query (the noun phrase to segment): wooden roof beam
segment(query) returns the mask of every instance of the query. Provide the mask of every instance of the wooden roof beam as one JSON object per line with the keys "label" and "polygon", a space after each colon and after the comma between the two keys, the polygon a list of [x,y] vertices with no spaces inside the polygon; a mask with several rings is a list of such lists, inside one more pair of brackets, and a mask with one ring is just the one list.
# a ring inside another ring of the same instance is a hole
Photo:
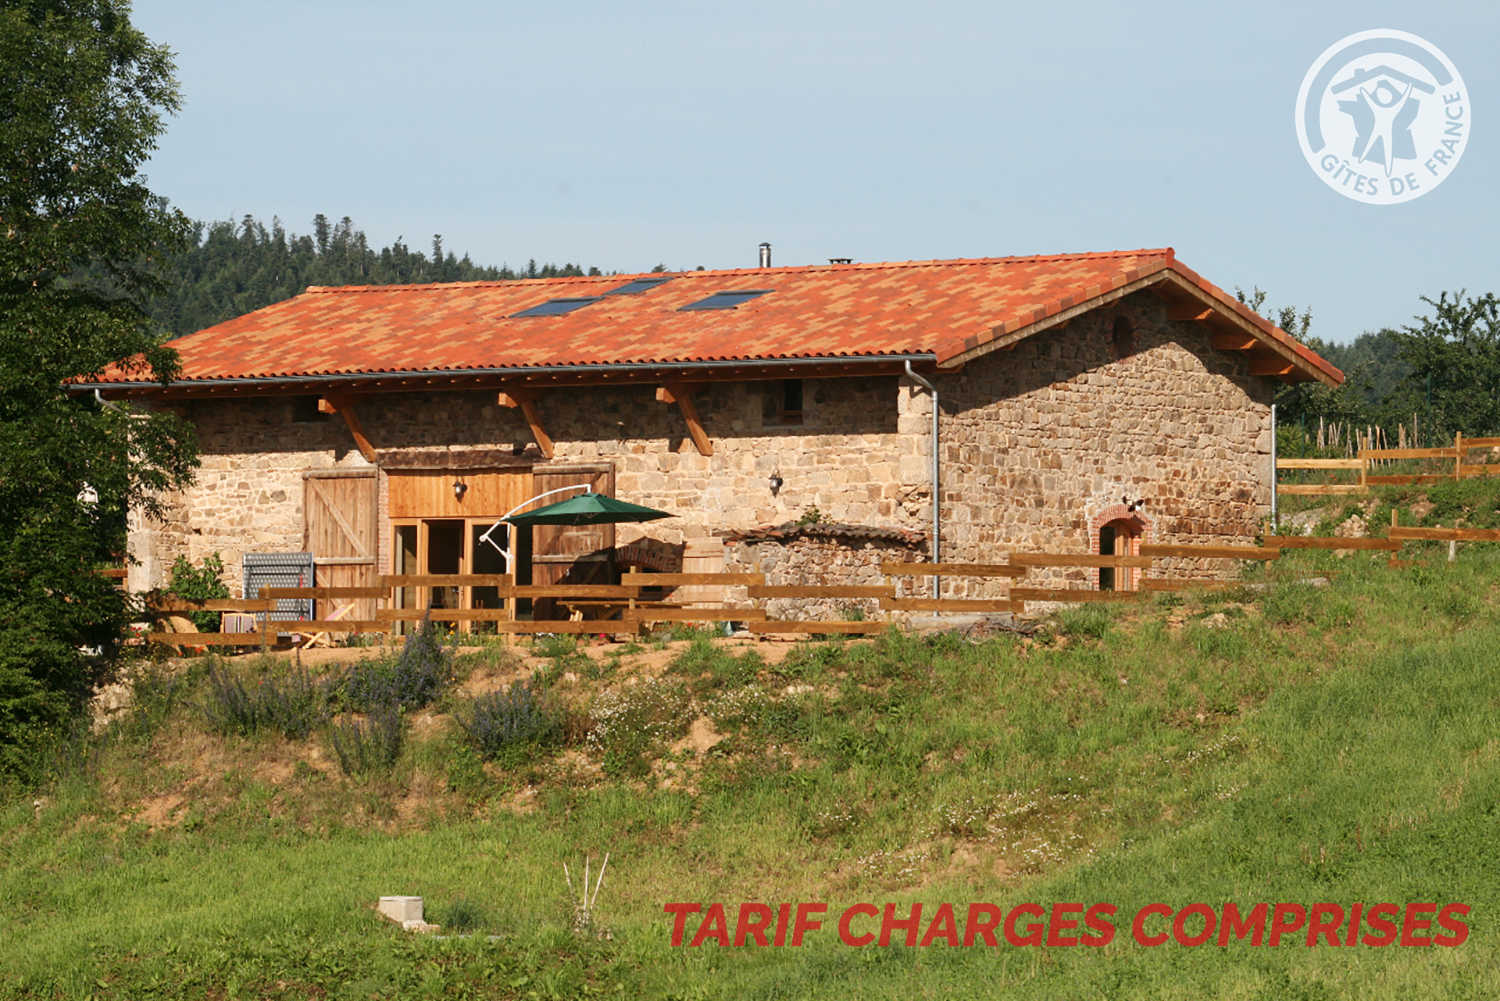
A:
{"label": "wooden roof beam", "polygon": [[1215,310],[1204,303],[1194,300],[1185,300],[1169,303],[1166,312],[1167,319],[1172,322],[1201,322],[1208,321],[1216,315]]}
{"label": "wooden roof beam", "polygon": [[677,404],[687,425],[690,436],[700,455],[713,456],[713,445],[702,425],[691,395],[703,387],[697,384],[669,383],[656,389],[656,399],[660,402]]}
{"label": "wooden roof beam", "polygon": [[537,404],[537,394],[533,390],[511,388],[498,394],[497,401],[500,406],[514,409],[519,408],[528,424],[535,442],[544,459],[552,459],[554,451],[553,442],[542,425]]}
{"label": "wooden roof beam", "polygon": [[370,463],[376,464],[378,460],[376,451],[364,431],[356,413],[353,397],[332,395],[319,398],[318,407],[319,412],[327,414],[337,413],[345,422],[361,455]]}
{"label": "wooden roof beam", "polygon": [[1227,351],[1250,351],[1261,345],[1261,341],[1248,334],[1237,332],[1233,333],[1216,333],[1211,336],[1211,343],[1215,349]]}
{"label": "wooden roof beam", "polygon": [[1285,378],[1293,374],[1297,370],[1294,365],[1278,356],[1268,355],[1252,356],[1250,360],[1250,374],[1257,376],[1268,376],[1280,378]]}

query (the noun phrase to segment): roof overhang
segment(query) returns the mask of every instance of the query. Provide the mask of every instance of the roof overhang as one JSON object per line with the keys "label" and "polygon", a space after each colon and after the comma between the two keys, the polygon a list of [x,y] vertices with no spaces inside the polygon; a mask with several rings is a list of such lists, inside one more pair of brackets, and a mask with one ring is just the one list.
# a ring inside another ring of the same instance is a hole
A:
{"label": "roof overhang", "polygon": [[655,363],[583,364],[552,367],[501,367],[480,369],[374,372],[178,380],[167,383],[134,381],[69,383],[68,391],[78,394],[97,391],[111,398],[180,399],[294,395],[514,389],[532,389],[734,381],[898,375],[904,372],[906,361],[927,374],[937,371],[937,356],[932,352],[765,359],[733,359]]}
{"label": "roof overhang", "polygon": [[940,363],[940,371],[958,369],[967,362],[997,350],[1005,350],[1030,337],[1060,327],[1085,314],[1143,291],[1150,291],[1166,301],[1169,319],[1202,323],[1216,350],[1247,352],[1252,374],[1290,382],[1317,381],[1335,387],[1345,380],[1342,372],[1273,324],[1174,260],[1153,272],[1081,301],[1058,303],[1024,325],[1008,328],[1004,324],[991,330],[989,337]]}

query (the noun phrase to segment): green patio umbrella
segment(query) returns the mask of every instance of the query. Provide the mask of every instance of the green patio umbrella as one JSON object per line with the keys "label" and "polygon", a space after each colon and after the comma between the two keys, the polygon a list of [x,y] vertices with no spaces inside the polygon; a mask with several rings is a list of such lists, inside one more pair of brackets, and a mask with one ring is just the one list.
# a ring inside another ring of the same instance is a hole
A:
{"label": "green patio umbrella", "polygon": [[623,501],[596,493],[587,493],[559,502],[544,506],[528,512],[506,516],[503,521],[519,526],[544,525],[585,525],[627,522],[642,522],[673,516],[668,512]]}

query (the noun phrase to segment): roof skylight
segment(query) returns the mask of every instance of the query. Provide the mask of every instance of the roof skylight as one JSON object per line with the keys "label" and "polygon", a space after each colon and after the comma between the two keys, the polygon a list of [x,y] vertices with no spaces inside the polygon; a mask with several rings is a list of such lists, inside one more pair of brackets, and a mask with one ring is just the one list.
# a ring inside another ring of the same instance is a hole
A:
{"label": "roof skylight", "polygon": [[606,295],[635,295],[652,289],[670,280],[670,277],[646,277],[635,279],[621,286],[607,292]]}
{"label": "roof skylight", "polygon": [[705,298],[679,308],[679,311],[691,311],[733,309],[744,303],[769,293],[772,290],[737,290],[717,292]]}
{"label": "roof skylight", "polygon": [[553,316],[566,314],[598,301],[600,297],[574,297],[553,299],[511,315],[511,318],[520,318]]}

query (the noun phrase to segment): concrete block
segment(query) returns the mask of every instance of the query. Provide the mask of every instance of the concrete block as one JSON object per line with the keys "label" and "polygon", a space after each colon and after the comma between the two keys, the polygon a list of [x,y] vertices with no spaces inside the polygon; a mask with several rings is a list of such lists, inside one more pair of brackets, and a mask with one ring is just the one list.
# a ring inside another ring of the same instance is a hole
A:
{"label": "concrete block", "polygon": [[424,902],[421,896],[384,896],[379,899],[377,910],[384,917],[405,927],[408,922],[422,923],[424,916]]}

